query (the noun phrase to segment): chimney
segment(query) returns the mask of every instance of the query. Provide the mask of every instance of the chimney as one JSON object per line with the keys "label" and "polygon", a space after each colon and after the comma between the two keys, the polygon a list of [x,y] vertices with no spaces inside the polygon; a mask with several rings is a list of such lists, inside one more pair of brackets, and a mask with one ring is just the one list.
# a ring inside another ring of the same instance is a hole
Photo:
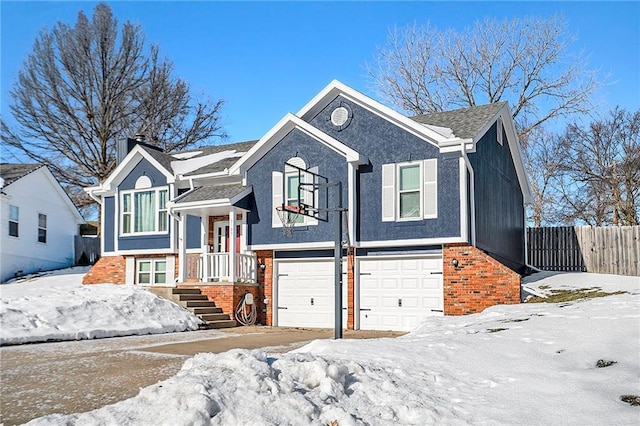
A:
{"label": "chimney", "polygon": [[123,161],[126,156],[136,145],[140,144],[148,148],[163,152],[163,150],[156,146],[145,143],[146,139],[145,134],[135,134],[132,139],[128,137],[117,140],[116,152],[116,156],[117,164],[119,164]]}

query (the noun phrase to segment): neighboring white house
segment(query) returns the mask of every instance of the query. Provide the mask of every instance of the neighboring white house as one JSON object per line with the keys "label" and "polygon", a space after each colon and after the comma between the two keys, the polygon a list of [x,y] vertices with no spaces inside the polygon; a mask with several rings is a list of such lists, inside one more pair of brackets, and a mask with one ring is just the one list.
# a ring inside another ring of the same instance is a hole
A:
{"label": "neighboring white house", "polygon": [[84,220],[57,180],[46,166],[37,164],[18,164],[0,163],[0,198],[1,202],[0,217],[1,228],[0,249],[0,281],[3,282],[16,276],[41,271],[57,269],[72,266],[74,262],[74,238],[79,232],[79,226]]}

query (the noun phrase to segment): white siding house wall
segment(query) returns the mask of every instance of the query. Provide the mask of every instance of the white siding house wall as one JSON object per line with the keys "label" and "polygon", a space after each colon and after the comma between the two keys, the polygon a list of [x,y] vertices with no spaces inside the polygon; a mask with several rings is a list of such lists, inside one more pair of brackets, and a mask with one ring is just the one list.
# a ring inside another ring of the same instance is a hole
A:
{"label": "white siding house wall", "polygon": [[[74,237],[79,231],[79,224],[84,222],[79,214],[53,176],[46,167],[42,167],[2,188],[0,216],[1,251],[0,262],[0,281],[4,282],[16,275],[56,269],[72,266],[74,262]],[[17,206],[19,210],[19,220],[18,237],[9,236],[9,217],[10,205]],[[38,242],[38,222],[39,214],[46,214],[46,243]]]}

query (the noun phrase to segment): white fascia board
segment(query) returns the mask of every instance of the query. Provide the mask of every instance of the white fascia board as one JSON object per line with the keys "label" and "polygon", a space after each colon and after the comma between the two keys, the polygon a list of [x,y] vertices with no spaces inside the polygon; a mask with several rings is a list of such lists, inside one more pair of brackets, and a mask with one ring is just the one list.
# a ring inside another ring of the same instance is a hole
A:
{"label": "white fascia board", "polygon": [[86,222],[69,196],[49,169],[48,167],[44,166],[36,170],[37,171],[43,170],[41,171],[50,182],[55,189],[58,194],[64,201],[67,207],[74,217],[78,225]]}
{"label": "white fascia board", "polygon": [[252,251],[265,250],[299,250],[322,249],[331,249],[335,247],[335,242],[328,242],[298,243],[287,243],[271,244],[249,245],[248,244],[247,249]]}
{"label": "white fascia board", "polygon": [[337,80],[333,80],[305,106],[296,115],[304,120],[310,120],[329,104],[335,98],[340,95],[379,116],[387,120],[392,122],[405,130],[433,145],[437,146],[448,139],[436,131],[413,120],[359,92],[344,84]]}
{"label": "white fascia board", "polygon": [[447,238],[431,238],[415,239],[393,240],[375,241],[359,242],[355,244],[355,248],[385,248],[396,247],[411,246],[434,245],[438,245],[448,243],[469,243],[464,238],[458,237],[449,237]]}
{"label": "white fascia board", "polygon": [[103,253],[102,256],[121,256],[125,255],[129,256],[142,255],[167,254],[177,254],[176,250],[170,249],[147,249],[137,250],[134,249],[130,250],[117,250]]}
{"label": "white fascia board", "polygon": [[285,136],[294,129],[298,129],[304,132],[346,158],[347,162],[351,162],[357,164],[364,164],[369,161],[356,151],[343,144],[335,139],[292,114],[288,113],[264,136],[237,162],[229,169],[229,174],[242,174],[259,160]]}
{"label": "white fascia board", "polygon": [[508,103],[502,111],[506,109],[505,113],[502,116],[502,121],[505,128],[507,139],[521,188],[525,205],[532,203],[532,193],[523,162],[519,139],[515,130],[515,126],[512,118]]}
{"label": "white fascia board", "polygon": [[230,199],[227,198],[225,199],[207,200],[195,201],[187,203],[178,203],[168,202],[166,207],[170,210],[175,211],[181,211],[194,209],[198,208],[209,207],[230,207],[231,205]]}
{"label": "white fascia board", "polygon": [[148,161],[167,178],[167,183],[175,183],[175,176],[144,150],[140,145],[136,145],[127,155],[123,160],[102,184],[100,185],[104,191],[110,191],[115,181],[116,182],[120,182],[122,177],[128,175],[143,158]]}
{"label": "white fascia board", "polygon": [[475,152],[476,148],[475,140],[471,139],[456,139],[454,140],[448,141],[440,145],[440,153],[444,153],[461,152],[462,150],[462,144],[465,144],[465,148],[467,153]]}

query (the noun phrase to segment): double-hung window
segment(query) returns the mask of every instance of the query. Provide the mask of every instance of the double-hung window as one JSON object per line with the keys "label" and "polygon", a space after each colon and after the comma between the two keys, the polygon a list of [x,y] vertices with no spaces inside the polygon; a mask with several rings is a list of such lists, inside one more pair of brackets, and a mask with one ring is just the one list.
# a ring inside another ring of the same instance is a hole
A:
{"label": "double-hung window", "polygon": [[[286,173],[285,177],[286,181],[285,187],[286,194],[285,205],[295,207],[299,207],[299,189],[300,183],[304,183],[304,175],[300,175],[297,171]],[[295,223],[303,223],[305,216],[301,215],[297,215],[294,219]],[[290,220],[294,218],[290,218]]]}
{"label": "double-hung window", "polygon": [[122,193],[121,206],[121,228],[122,234],[151,233],[165,233],[168,229],[168,214],[167,210],[168,192],[167,188],[154,188],[156,189],[128,191]]}
{"label": "double-hung window", "polygon": [[421,218],[421,193],[420,164],[409,164],[398,167],[399,183],[398,187],[399,219]]}
{"label": "double-hung window", "polygon": [[9,220],[8,224],[9,228],[9,235],[13,237],[19,237],[19,207],[10,204],[9,209]]}
{"label": "double-hung window", "polygon": [[[272,228],[281,227],[283,226],[276,209],[283,204],[287,206],[299,207],[300,201],[309,205],[318,205],[317,192],[309,185],[300,186],[300,184],[307,183],[313,183],[314,179],[312,173],[318,173],[318,167],[307,168],[304,160],[298,157],[294,157],[287,160],[284,169],[284,173],[281,171],[272,171],[272,203],[273,207],[272,216]],[[295,219],[295,223],[301,226],[308,225],[318,225],[318,219],[300,214]],[[293,219],[290,214],[289,218]],[[305,172],[306,169],[310,173]]]}
{"label": "double-hung window", "polygon": [[136,283],[142,285],[147,285],[166,284],[167,280],[167,264],[166,260],[144,259],[137,260],[137,276]]}
{"label": "double-hung window", "polygon": [[381,204],[382,216],[382,221],[406,221],[428,219],[437,217],[437,159],[426,159],[426,160],[387,164],[382,165],[382,186],[381,190],[382,198]]}
{"label": "double-hung window", "polygon": [[47,241],[47,216],[44,214],[38,214],[38,242],[42,243],[46,243]]}

